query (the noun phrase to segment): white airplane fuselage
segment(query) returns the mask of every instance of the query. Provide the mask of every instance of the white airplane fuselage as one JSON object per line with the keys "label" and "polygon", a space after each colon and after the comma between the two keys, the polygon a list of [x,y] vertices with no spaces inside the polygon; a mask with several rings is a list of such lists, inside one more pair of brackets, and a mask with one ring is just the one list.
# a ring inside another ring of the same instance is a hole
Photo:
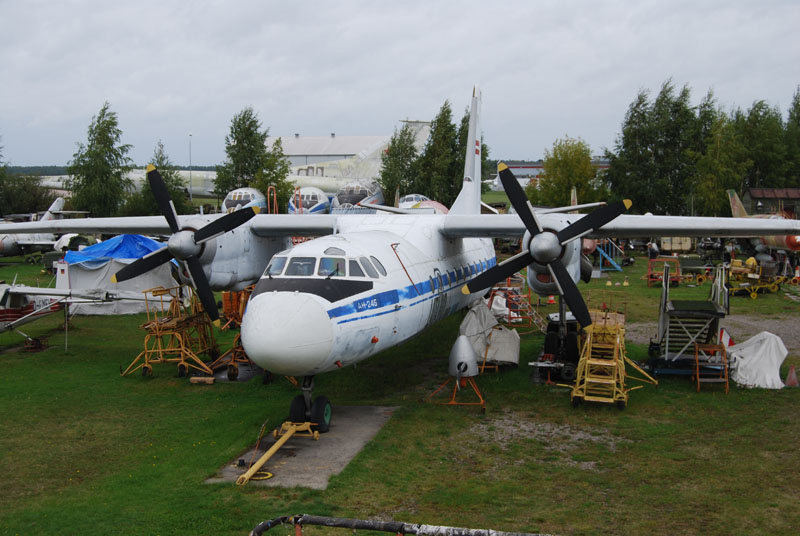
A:
{"label": "white airplane fuselage", "polygon": [[[445,239],[438,230],[444,220],[441,216],[366,215],[361,218],[348,218],[346,227],[338,233],[299,244],[291,250],[277,254],[270,264],[272,270],[286,258],[283,268],[273,275],[264,275],[257,284],[248,304],[241,331],[242,342],[248,356],[258,365],[276,374],[304,376],[317,374],[353,364],[410,338],[444,317],[480,299],[480,295],[465,295],[460,291],[464,284],[496,263],[492,241],[485,238]],[[296,268],[304,264],[313,268],[312,275],[300,275]],[[339,267],[339,272],[327,277],[331,266]],[[368,273],[367,263],[372,265],[377,277]]]}

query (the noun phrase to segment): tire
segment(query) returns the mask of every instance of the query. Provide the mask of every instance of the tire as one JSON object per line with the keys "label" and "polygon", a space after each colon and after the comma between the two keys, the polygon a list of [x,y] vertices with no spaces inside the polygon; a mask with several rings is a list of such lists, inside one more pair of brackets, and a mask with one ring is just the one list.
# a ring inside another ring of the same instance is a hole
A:
{"label": "tire", "polygon": [[142,377],[143,377],[147,378],[152,376],[152,369],[153,368],[148,365],[144,365],[142,368]]}
{"label": "tire", "polygon": [[579,396],[574,396],[576,397],[573,397],[571,402],[573,407],[576,408],[580,406],[583,401],[583,398]]}
{"label": "tire", "polygon": [[329,431],[330,424],[332,416],[332,407],[329,400],[325,395],[319,396],[313,401],[311,411],[311,421],[318,424],[311,429],[321,433],[325,433]]}
{"label": "tire", "polygon": [[239,367],[234,364],[230,364],[227,368],[227,377],[229,381],[234,382],[237,380],[238,376],[238,368]]}
{"label": "tire", "polygon": [[570,363],[565,363],[563,367],[560,370],[560,376],[563,381],[568,382],[574,382],[576,378],[576,370],[574,365]]}
{"label": "tire", "polygon": [[292,401],[290,406],[289,419],[290,422],[306,422],[305,409],[305,400],[303,395],[297,395]]}
{"label": "tire", "polygon": [[181,378],[186,377],[188,374],[188,367],[185,363],[180,363],[178,366],[178,377]]}
{"label": "tire", "polygon": [[626,407],[626,401],[622,400],[618,400],[617,402],[616,400],[616,405],[619,410],[624,410]]}

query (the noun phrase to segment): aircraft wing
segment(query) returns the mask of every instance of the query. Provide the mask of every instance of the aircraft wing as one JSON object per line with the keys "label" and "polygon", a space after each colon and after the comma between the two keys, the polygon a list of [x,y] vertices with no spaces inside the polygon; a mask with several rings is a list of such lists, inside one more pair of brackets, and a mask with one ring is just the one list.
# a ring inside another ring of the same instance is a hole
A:
{"label": "aircraft wing", "polygon": [[[137,217],[90,218],[67,220],[50,220],[20,223],[0,224],[0,233],[23,233],[46,232],[59,234],[64,233],[96,233],[119,234],[144,234],[161,235],[172,234],[169,226],[163,216],[141,216]],[[181,226],[187,225],[189,221],[194,222],[199,220],[207,222],[222,217],[223,213],[214,215],[204,215],[178,216],[178,221]]]}
{"label": "aircraft wing", "polygon": [[[733,237],[752,237],[772,235],[793,235],[800,234],[800,220],[777,220],[746,218],[693,217],[638,215],[621,215],[586,236],[590,238],[630,238],[646,236]],[[480,216],[458,215],[447,215],[441,232],[445,236],[454,238],[473,237],[521,237],[526,230],[518,215],[484,215]],[[536,212],[543,228],[549,228],[557,231],[585,216],[577,215]]]}
{"label": "aircraft wing", "polygon": [[60,289],[52,288],[32,287],[21,285],[9,287],[7,293],[14,294],[31,296],[32,295],[58,297],[88,301],[134,300],[141,301],[145,301],[145,295],[141,292],[121,290],[112,290],[95,288],[93,289]]}

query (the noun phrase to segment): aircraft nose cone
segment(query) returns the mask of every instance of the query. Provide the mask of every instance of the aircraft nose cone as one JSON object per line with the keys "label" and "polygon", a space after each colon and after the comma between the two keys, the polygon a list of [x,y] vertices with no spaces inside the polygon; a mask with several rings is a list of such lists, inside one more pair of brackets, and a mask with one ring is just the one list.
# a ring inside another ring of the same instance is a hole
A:
{"label": "aircraft nose cone", "polygon": [[330,354],[333,344],[333,327],[325,308],[311,295],[294,292],[266,292],[253,297],[248,304],[241,326],[241,340],[247,356],[259,366],[275,374],[298,376],[314,374],[321,368]]}

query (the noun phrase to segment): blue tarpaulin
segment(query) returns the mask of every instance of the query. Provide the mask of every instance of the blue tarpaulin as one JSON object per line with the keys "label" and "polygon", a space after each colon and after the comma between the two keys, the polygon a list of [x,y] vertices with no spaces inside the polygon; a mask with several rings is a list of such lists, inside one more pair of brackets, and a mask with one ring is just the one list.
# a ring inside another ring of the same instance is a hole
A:
{"label": "blue tarpaulin", "polygon": [[153,251],[163,248],[166,246],[142,235],[125,234],[117,236],[106,241],[87,247],[80,251],[68,251],[63,259],[67,264],[85,263],[94,264],[106,262],[110,259],[138,259]]}

